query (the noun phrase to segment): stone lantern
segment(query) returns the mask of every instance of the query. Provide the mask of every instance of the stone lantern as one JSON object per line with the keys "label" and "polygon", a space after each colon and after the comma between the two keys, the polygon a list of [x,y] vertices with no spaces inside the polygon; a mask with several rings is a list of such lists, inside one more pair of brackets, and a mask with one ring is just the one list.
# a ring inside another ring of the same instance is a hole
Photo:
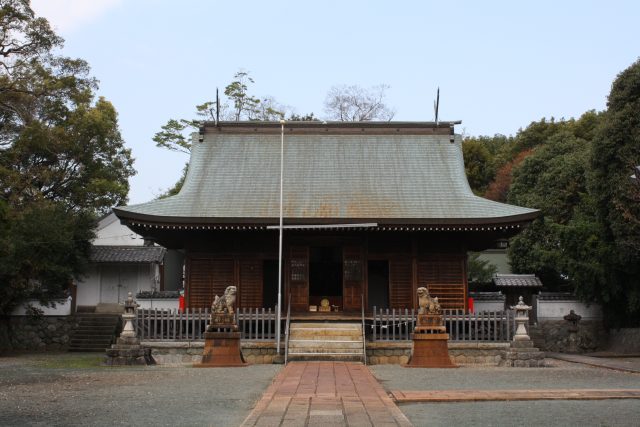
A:
{"label": "stone lantern", "polygon": [[578,324],[581,319],[580,315],[576,314],[574,310],[570,310],[569,314],[564,316],[564,318],[569,324],[568,330],[569,334],[568,339],[568,352],[573,353],[579,352],[578,343],[578,339],[577,335],[578,331]]}
{"label": "stone lantern", "polygon": [[133,321],[136,316],[136,310],[138,306],[133,297],[130,291],[124,306],[125,311],[122,315],[124,326],[122,331],[115,344],[106,350],[106,354],[105,365],[109,366],[124,365],[145,365],[156,364],[151,354],[151,349],[146,349],[141,346],[133,325]]}
{"label": "stone lantern", "polygon": [[121,315],[124,322],[123,332],[120,335],[119,343],[124,344],[139,344],[136,335],[133,325],[133,321],[136,317],[135,310],[139,306],[133,298],[132,293],[129,291],[127,299],[124,306],[125,312]]}
{"label": "stone lantern", "polygon": [[544,353],[534,347],[533,343],[527,333],[525,325],[529,319],[529,311],[533,308],[524,303],[521,295],[518,302],[515,306],[511,306],[511,309],[515,311],[515,319],[517,326],[513,340],[510,344],[510,347],[506,354],[505,366],[520,367],[541,367],[545,365],[544,358]]}
{"label": "stone lantern", "polygon": [[511,306],[511,309],[516,311],[515,321],[517,326],[513,340],[516,341],[530,341],[525,325],[529,320],[529,311],[533,308],[525,304],[521,295],[519,298],[518,304],[514,306]]}

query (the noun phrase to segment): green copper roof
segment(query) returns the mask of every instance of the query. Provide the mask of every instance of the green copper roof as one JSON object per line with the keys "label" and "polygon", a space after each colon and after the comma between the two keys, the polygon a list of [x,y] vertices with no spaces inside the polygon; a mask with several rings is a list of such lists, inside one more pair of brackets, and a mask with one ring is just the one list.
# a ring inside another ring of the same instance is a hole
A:
{"label": "green copper roof", "polygon": [[[356,219],[373,220],[383,223],[483,224],[528,221],[537,215],[538,211],[495,202],[475,196],[470,189],[465,175],[460,137],[434,134],[383,133],[350,131],[343,134],[314,132],[306,133],[285,133],[284,216],[289,223],[349,222]],[[187,177],[180,194],[165,199],[114,209],[119,218],[145,221],[179,223],[186,222],[211,223],[238,222],[275,223],[279,214],[280,132],[224,132],[206,131],[202,142],[194,141]]]}

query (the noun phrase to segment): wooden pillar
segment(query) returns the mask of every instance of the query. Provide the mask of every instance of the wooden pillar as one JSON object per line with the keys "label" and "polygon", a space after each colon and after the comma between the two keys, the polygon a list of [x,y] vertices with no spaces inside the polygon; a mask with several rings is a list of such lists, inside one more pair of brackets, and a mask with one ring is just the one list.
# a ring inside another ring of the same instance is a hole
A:
{"label": "wooden pillar", "polygon": [[417,298],[418,277],[417,256],[417,242],[416,235],[412,233],[411,240],[412,262],[412,308],[418,307]]}

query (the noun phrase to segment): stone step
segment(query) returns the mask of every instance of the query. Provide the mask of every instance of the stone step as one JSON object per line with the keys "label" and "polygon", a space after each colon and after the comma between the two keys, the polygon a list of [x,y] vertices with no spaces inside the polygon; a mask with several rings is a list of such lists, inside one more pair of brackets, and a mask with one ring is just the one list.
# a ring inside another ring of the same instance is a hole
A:
{"label": "stone step", "polygon": [[76,331],[73,335],[74,338],[78,338],[83,339],[83,338],[104,337],[111,337],[115,334],[113,334],[113,329],[109,331]]}
{"label": "stone step", "polygon": [[355,362],[359,362],[363,361],[363,354],[355,354],[335,353],[331,354],[313,353],[302,354],[302,353],[293,354],[289,353],[288,358],[289,361],[334,361]]}
{"label": "stone step", "polygon": [[87,326],[113,326],[118,324],[118,320],[117,319],[113,319],[97,320],[91,319],[89,320],[80,320],[78,324],[80,325]]}
{"label": "stone step", "polygon": [[291,334],[289,338],[291,342],[291,340],[299,340],[322,341],[354,341],[358,340],[362,341],[362,334],[344,335],[325,335],[303,334]]}
{"label": "stone step", "polygon": [[305,328],[310,329],[354,329],[361,330],[361,323],[341,323],[319,322],[293,322],[290,324],[290,328],[297,328],[301,329]]}
{"label": "stone step", "polygon": [[97,337],[74,337],[76,336],[70,338],[69,342],[73,343],[98,342],[109,342],[113,341],[113,335],[109,336],[107,335],[103,335],[105,336]]}
{"label": "stone step", "polygon": [[78,352],[103,352],[115,341],[117,328],[119,324],[120,315],[90,314],[82,314],[76,316],[78,324],[69,342],[69,351]]}
{"label": "stone step", "polygon": [[289,349],[304,349],[313,352],[328,350],[358,349],[362,350],[363,345],[362,341],[325,341],[303,340],[289,340]]}
{"label": "stone step", "polygon": [[323,333],[318,334],[312,333],[306,333],[292,332],[289,336],[289,340],[315,340],[319,341],[334,340],[362,340],[362,334],[345,334]]}
{"label": "stone step", "polygon": [[362,354],[363,348],[332,348],[318,347],[314,348],[302,347],[298,347],[296,348],[289,348],[289,354],[307,354],[305,353],[314,354],[323,354],[327,355],[338,354]]}
{"label": "stone step", "polygon": [[328,351],[324,352],[320,351],[315,352],[313,351],[289,351],[288,355],[291,356],[346,356],[362,356],[362,350],[358,351]]}
{"label": "stone step", "polygon": [[104,353],[109,346],[101,347],[92,347],[86,346],[88,347],[79,347],[69,348],[68,352],[97,352]]}
{"label": "stone step", "polygon": [[120,320],[120,316],[113,315],[103,316],[98,316],[93,315],[89,316],[76,316],[76,320],[83,323],[92,322],[103,322],[116,323]]}
{"label": "stone step", "polygon": [[109,325],[86,325],[82,324],[77,326],[76,331],[111,331],[115,329],[115,328],[119,326],[117,324]]}

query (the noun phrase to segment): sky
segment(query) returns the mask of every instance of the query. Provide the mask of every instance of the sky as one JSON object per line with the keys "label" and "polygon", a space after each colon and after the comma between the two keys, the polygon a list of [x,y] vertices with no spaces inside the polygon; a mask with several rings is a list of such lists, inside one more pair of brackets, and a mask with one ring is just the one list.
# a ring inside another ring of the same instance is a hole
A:
{"label": "sky", "polygon": [[311,113],[323,118],[325,96],[332,86],[346,83],[369,87],[381,84],[389,85],[386,103],[396,111],[395,120],[433,121],[433,102],[438,86],[440,90],[440,120],[462,120],[455,130],[466,135],[512,134],[542,117],[574,118],[589,110],[604,110],[613,79],[640,57],[640,1],[544,1],[526,2],[504,1],[332,1],[107,0],[31,0],[35,13],[48,19],[57,33],[66,40],[62,54],[87,60],[100,84],[98,94],[113,103],[118,112],[121,132],[135,159],[136,176],[130,178],[129,204],[146,202],[156,197],[176,182],[189,156],[154,147],[153,136],[169,118],[194,118],[195,106],[215,98],[216,86],[222,90],[239,70],[248,71],[255,81],[250,90],[254,96],[272,96],[279,102],[293,107],[300,114]]}

